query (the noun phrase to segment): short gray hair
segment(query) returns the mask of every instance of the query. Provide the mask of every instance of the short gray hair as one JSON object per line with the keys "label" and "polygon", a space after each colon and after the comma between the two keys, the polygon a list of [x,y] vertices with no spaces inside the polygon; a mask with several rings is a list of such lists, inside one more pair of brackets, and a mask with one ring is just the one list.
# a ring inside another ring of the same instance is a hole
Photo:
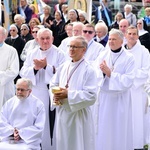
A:
{"label": "short gray hair", "polygon": [[38,30],[37,37],[39,38],[41,34],[41,33],[46,32],[48,32],[51,37],[52,35],[52,31],[50,29],[46,28],[42,28]]}
{"label": "short gray hair", "polygon": [[109,32],[109,35],[116,34],[123,40],[124,39],[124,35],[123,35],[122,31],[121,31],[117,29],[113,29],[115,28],[111,29]]}
{"label": "short gray hair", "polygon": [[124,9],[129,8],[132,12],[132,5],[128,4],[127,3],[124,7]]}
{"label": "short gray hair", "polygon": [[104,31],[107,35],[108,31],[108,28],[106,24],[104,23],[106,22],[98,22],[95,26],[95,32],[97,28],[101,28],[105,30]]}
{"label": "short gray hair", "polygon": [[32,89],[32,87],[33,85],[31,80],[27,78],[20,78],[19,80],[18,78],[16,85],[19,83],[26,82],[27,86],[28,86],[28,89]]}
{"label": "short gray hair", "polygon": [[82,36],[75,36],[71,37],[71,38],[70,42],[76,40],[82,41],[81,42],[84,48],[85,47],[87,50],[88,43],[84,37]]}

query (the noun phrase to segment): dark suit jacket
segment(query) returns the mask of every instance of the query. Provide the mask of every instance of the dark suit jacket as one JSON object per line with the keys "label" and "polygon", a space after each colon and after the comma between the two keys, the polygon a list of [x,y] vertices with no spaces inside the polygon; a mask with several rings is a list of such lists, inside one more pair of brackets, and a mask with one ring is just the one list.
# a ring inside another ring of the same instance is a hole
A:
{"label": "dark suit jacket", "polygon": [[[102,44],[105,48],[106,45],[108,40],[108,35],[106,35],[106,37],[102,40],[99,42],[98,43]],[[96,37],[94,37],[94,41],[96,41],[97,43],[97,41]]]}
{"label": "dark suit jacket", "polygon": [[[108,22],[104,12],[104,10],[101,11],[102,19],[106,24],[108,27]],[[112,24],[112,13],[107,7],[106,10],[108,13],[108,15],[110,19],[110,20]],[[98,8],[95,13],[95,22],[96,24],[99,20],[98,19],[98,10],[99,12]]]}
{"label": "dark suit jacket", "polygon": [[[32,16],[32,11],[29,7],[28,5],[24,11],[24,12],[26,16],[26,20],[25,18],[26,22],[26,23],[30,23],[29,22]],[[19,9],[19,7],[18,6],[17,11],[20,15],[21,13]]]}

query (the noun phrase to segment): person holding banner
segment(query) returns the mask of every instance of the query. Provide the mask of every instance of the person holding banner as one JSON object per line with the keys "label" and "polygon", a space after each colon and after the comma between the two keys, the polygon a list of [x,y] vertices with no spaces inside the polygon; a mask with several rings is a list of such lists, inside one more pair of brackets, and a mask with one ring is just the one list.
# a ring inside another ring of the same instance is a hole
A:
{"label": "person holding banner", "polygon": [[20,0],[20,5],[17,9],[17,13],[22,15],[25,19],[26,23],[30,23],[29,22],[32,16],[32,11],[28,4],[27,5],[27,0]]}
{"label": "person holding banner", "polygon": [[99,20],[103,20],[106,24],[109,28],[110,27],[112,22],[112,14],[110,10],[108,9],[107,4],[107,0],[101,0],[103,1],[99,0],[100,1],[100,5],[97,10],[95,15],[96,19],[95,22],[96,24]]}

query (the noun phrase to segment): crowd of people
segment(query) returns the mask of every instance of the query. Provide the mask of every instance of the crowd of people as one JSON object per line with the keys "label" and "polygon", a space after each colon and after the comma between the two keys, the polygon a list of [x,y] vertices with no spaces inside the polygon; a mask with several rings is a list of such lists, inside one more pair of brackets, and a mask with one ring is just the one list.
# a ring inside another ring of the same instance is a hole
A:
{"label": "crowd of people", "polygon": [[9,32],[2,26],[0,26],[0,49],[1,53],[0,58],[0,112],[0,149],[8,148],[10,150],[11,146],[16,146],[15,150],[20,150],[20,148],[27,150],[91,150],[146,150],[143,146],[150,144],[150,103],[149,99],[150,93],[150,20],[150,7],[145,8],[145,17],[137,19],[137,14],[132,13],[132,7],[129,3],[124,6],[124,12],[117,12],[113,20],[111,12],[107,6],[107,0],[103,0],[96,11],[94,24],[90,22],[86,19],[87,13],[81,10],[71,9],[69,11],[65,0],[59,0],[52,15],[51,6],[45,4],[43,8],[43,14],[36,14],[34,5],[29,5],[26,0],[20,0],[20,5],[14,13],[14,23],[10,24]]}

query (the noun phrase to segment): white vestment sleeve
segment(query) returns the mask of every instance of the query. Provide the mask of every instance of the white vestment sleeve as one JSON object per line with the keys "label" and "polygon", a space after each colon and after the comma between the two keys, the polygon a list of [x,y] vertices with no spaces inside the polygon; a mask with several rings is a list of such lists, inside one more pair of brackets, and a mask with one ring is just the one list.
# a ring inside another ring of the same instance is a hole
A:
{"label": "white vestment sleeve", "polygon": [[2,108],[1,112],[0,121],[0,139],[3,140],[1,139],[6,138],[13,134],[14,130],[14,129],[10,124],[8,121],[8,119],[7,119],[9,114],[9,110],[5,109],[5,106],[7,108],[9,107],[5,105],[7,105],[7,102]]}
{"label": "white vestment sleeve", "polygon": [[33,67],[33,61],[30,56],[32,55],[28,55],[28,56],[25,61],[23,66],[20,71],[20,76],[23,77],[28,78],[32,81],[33,85],[36,85],[36,80]]}
{"label": "white vestment sleeve", "polygon": [[147,80],[150,67],[150,57],[149,53],[147,49],[145,49],[147,50],[143,49],[141,64],[141,68],[137,68],[136,74],[134,82],[134,86],[137,88],[143,85],[144,82],[145,84]]}
{"label": "white vestment sleeve", "polygon": [[83,88],[79,90],[68,90],[68,102],[70,106],[70,109],[73,111],[77,111],[79,110],[87,107],[93,105],[96,100],[97,86],[97,79],[96,74],[93,69],[92,71],[90,70],[85,76],[85,78],[83,82]]}
{"label": "white vestment sleeve", "polygon": [[28,144],[35,142],[34,143],[38,142],[36,143],[40,143],[42,142],[38,140],[41,140],[42,133],[44,126],[46,117],[45,119],[46,114],[45,116],[45,111],[44,107],[45,106],[41,107],[41,111],[40,109],[37,115],[36,119],[33,126],[25,127],[20,129],[19,132],[20,137]]}
{"label": "white vestment sleeve", "polygon": [[[2,86],[9,82],[10,81],[14,79],[15,79],[15,76],[16,78],[19,72],[19,62],[18,55],[16,49],[13,49],[15,48],[9,46],[7,47],[7,46],[4,42],[4,46],[6,46],[6,50],[8,48],[9,50],[10,48],[9,54],[7,52],[7,55],[9,55],[9,60],[7,63],[7,67],[8,66],[5,70],[1,70],[0,73],[0,85]],[[3,59],[5,59],[4,57]]]}

